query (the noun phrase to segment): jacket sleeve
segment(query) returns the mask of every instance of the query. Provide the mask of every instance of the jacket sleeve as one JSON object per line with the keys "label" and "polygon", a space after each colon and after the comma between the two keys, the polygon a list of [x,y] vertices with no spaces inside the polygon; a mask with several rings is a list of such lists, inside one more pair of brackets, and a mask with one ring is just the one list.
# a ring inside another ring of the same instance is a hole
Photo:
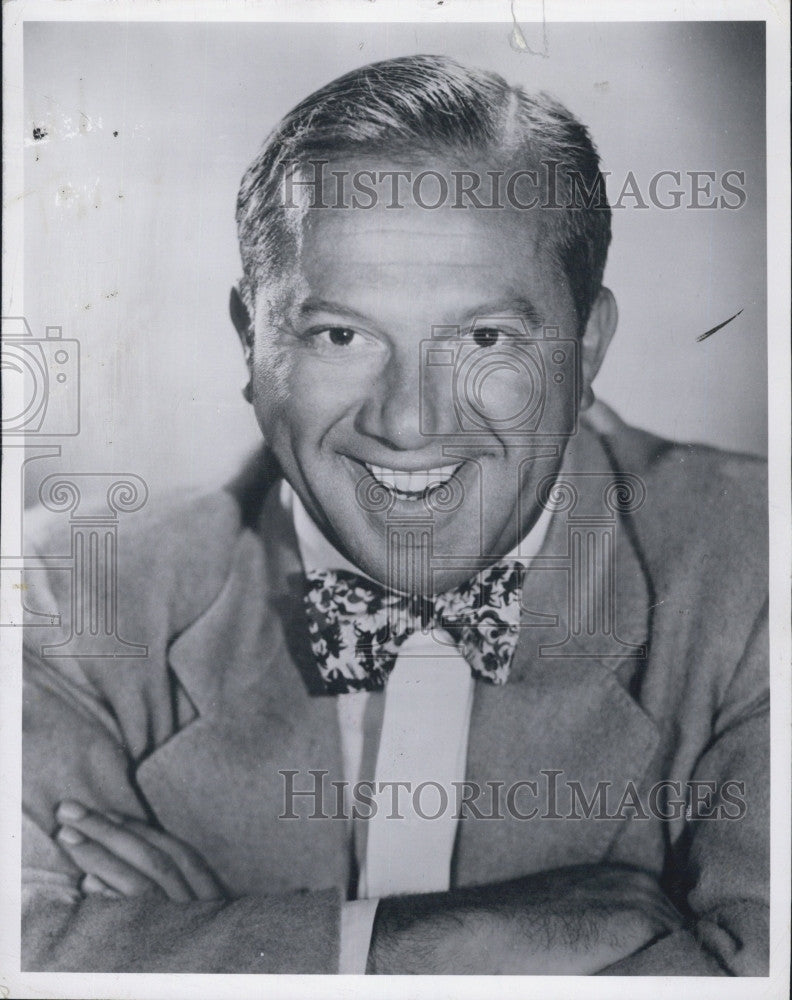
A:
{"label": "jacket sleeve", "polygon": [[[602,975],[675,975],[767,976],[769,959],[769,829],[770,807],[768,652],[767,608],[758,618],[743,655],[729,683],[713,725],[713,737],[697,763],[692,781],[714,783],[721,791],[727,782],[741,783],[730,787],[731,797],[744,800],[744,808],[716,797],[712,806],[723,811],[718,819],[688,819],[685,830],[675,846],[672,862],[674,880],[686,898],[690,913],[689,929],[678,931],[602,971]],[[714,811],[701,807],[698,812],[702,817]]]}
{"label": "jacket sleeve", "polygon": [[225,901],[178,903],[152,897],[117,900],[82,895],[78,887],[81,874],[54,839],[56,804],[68,796],[100,810],[114,809],[150,821],[132,780],[133,762],[122,738],[112,705],[83,677],[76,659],[46,660],[28,649],[25,666],[23,737],[23,895],[22,968],[29,971],[176,972],[237,973],[330,973],[338,970],[341,896],[335,889],[246,897]]}

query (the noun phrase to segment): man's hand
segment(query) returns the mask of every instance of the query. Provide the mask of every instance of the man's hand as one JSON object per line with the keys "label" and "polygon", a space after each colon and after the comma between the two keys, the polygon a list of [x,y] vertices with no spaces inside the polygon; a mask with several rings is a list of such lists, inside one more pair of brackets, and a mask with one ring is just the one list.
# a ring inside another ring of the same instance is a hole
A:
{"label": "man's hand", "polygon": [[225,894],[217,878],[200,855],[187,844],[138,820],[112,812],[104,813],[92,810],[73,800],[66,800],[57,807],[56,816],[61,825],[57,835],[58,842],[74,862],[85,874],[82,884],[82,891],[116,897],[132,897],[153,893],[180,902],[221,899]]}
{"label": "man's hand", "polygon": [[604,864],[571,867],[529,876],[505,883],[417,896],[388,898],[379,902],[367,969],[368,973],[419,974],[444,973],[531,975],[553,974],[588,975],[598,972],[683,925],[683,921],[650,874],[625,866]]}

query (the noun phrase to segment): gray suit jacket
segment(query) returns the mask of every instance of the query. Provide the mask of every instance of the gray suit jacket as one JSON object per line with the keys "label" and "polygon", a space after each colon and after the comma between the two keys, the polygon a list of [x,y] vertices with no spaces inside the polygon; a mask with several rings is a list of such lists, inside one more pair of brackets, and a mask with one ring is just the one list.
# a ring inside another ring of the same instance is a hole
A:
{"label": "gray suit jacket", "polygon": [[[131,516],[121,531],[118,565],[118,633],[149,648],[146,658],[42,657],[40,645],[64,640],[68,628],[27,631],[24,773],[24,861],[26,882],[22,964],[29,970],[232,972],[332,972],[337,970],[340,909],[350,874],[345,823],[307,819],[313,804],[305,799],[298,820],[284,820],[284,769],[297,770],[302,787],[310,787],[309,769],[327,771],[327,782],[343,778],[335,699],[322,694],[307,642],[301,602],[301,569],[292,528],[277,501],[277,470],[264,452],[229,488]],[[578,495],[577,504],[554,517],[539,560],[525,582],[523,625],[510,680],[503,688],[476,683],[466,775],[473,782],[548,782],[541,772],[559,771],[557,814],[576,813],[567,782],[578,782],[589,796],[599,781],[611,782],[615,803],[631,781],[645,805],[656,782],[676,781],[744,782],[745,815],[741,819],[647,818],[506,818],[460,820],[451,885],[485,884],[569,864],[618,860],[650,870],[690,918],[690,929],[672,934],[608,970],[614,974],[767,974],[768,833],[767,507],[762,463],[704,447],[673,444],[628,427],[610,415],[598,430],[586,423],[571,444],[565,466]],[[66,796],[156,822],[198,849],[230,889],[233,901],[204,903],[80,898],[75,868],[54,840],[54,806]],[[607,635],[571,614],[569,558],[574,516],[614,523],[616,574],[611,588],[616,627]],[[69,619],[70,575],[57,570],[29,574],[29,603]],[[604,504],[602,483],[616,471],[638,476],[646,492],[629,513],[613,513],[613,496]],[[45,552],[69,551],[68,537],[57,530],[40,542]]]}

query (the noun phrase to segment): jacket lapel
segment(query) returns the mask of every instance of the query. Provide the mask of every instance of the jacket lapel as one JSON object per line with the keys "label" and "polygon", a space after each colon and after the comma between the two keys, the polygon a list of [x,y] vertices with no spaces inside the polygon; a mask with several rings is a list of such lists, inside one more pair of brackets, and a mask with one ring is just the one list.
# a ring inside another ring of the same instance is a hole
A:
{"label": "jacket lapel", "polygon": [[[303,887],[318,888],[343,885],[349,876],[344,821],[310,821],[315,802],[313,795],[287,797],[286,790],[314,790],[313,769],[326,773],[317,779],[325,815],[333,815],[335,799],[330,781],[342,779],[340,744],[334,698],[312,696],[313,675],[306,658],[299,589],[300,566],[291,524],[279,505],[277,489],[272,488],[260,507],[260,531],[244,526],[237,539],[231,571],[221,592],[207,611],[170,644],[169,667],[196,709],[196,717],[147,758],[138,769],[137,781],[160,822],[170,832],[187,840],[202,853],[232,891],[277,893]],[[298,819],[280,819],[286,812],[298,815]],[[299,772],[291,778],[278,772]]]}
{"label": "jacket lapel", "polygon": [[[469,740],[467,779],[483,789],[480,810],[492,812],[488,782],[504,782],[499,794],[502,819],[488,822],[461,820],[454,865],[456,884],[472,884],[507,878],[564,865],[600,861],[618,829],[619,820],[586,819],[579,805],[574,809],[569,783],[578,782],[589,801],[600,782],[611,782],[607,794],[608,811],[612,816],[629,781],[640,782],[660,738],[655,725],[632,696],[646,664],[650,583],[646,576],[625,509],[640,503],[642,483],[612,469],[600,438],[584,429],[569,447],[553,496],[557,507],[541,552],[528,571],[523,592],[522,629],[508,683],[502,687],[477,683]],[[575,810],[581,819],[565,819]],[[515,789],[508,809],[508,789]]]}

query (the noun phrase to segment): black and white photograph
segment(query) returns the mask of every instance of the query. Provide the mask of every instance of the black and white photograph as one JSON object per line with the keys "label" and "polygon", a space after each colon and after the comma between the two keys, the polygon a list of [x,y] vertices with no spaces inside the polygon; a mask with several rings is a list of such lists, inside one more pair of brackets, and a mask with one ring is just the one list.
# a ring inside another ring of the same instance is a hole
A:
{"label": "black and white photograph", "polygon": [[790,658],[788,5],[758,2],[674,4],[537,2],[108,3],[6,3],[4,154],[2,655],[4,678],[2,997],[395,996],[619,996],[784,997],[789,975]]}

